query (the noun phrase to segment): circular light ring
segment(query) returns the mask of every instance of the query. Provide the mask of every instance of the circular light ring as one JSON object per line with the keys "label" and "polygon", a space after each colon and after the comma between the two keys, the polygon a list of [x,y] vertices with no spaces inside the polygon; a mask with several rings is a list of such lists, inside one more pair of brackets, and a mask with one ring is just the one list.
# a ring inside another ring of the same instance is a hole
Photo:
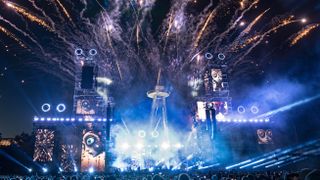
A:
{"label": "circular light ring", "polygon": [[244,106],[240,105],[242,106],[238,106],[237,110],[239,114],[240,113],[241,114],[245,113],[246,110]]}
{"label": "circular light ring", "polygon": [[97,55],[97,50],[95,49],[90,49],[89,52],[90,55],[93,56]]}
{"label": "circular light ring", "polygon": [[50,111],[51,107],[51,105],[47,103],[46,103],[44,104],[43,104],[41,108],[43,112],[46,112]]}
{"label": "circular light ring", "polygon": [[219,53],[218,56],[219,61],[220,60],[224,60],[225,59],[225,55],[223,53]]}
{"label": "circular light ring", "polygon": [[142,138],[144,138],[146,136],[146,132],[142,130],[139,130],[138,132],[138,136]]}
{"label": "circular light ring", "polygon": [[207,52],[206,54],[205,52],[205,58],[209,60],[210,60],[214,57],[213,56],[211,53]]}
{"label": "circular light ring", "polygon": [[259,108],[256,106],[252,106],[250,109],[253,114],[257,114],[259,112]]}
{"label": "circular light ring", "polygon": [[83,50],[79,48],[75,49],[75,53],[74,51],[75,55],[77,55],[78,56],[83,55]]}
{"label": "circular light ring", "polygon": [[57,111],[60,112],[60,113],[65,111],[66,110],[66,106],[63,104],[58,104],[56,108]]}
{"label": "circular light ring", "polygon": [[154,131],[150,134],[153,135],[151,136],[155,138],[159,136],[159,132],[158,131]]}

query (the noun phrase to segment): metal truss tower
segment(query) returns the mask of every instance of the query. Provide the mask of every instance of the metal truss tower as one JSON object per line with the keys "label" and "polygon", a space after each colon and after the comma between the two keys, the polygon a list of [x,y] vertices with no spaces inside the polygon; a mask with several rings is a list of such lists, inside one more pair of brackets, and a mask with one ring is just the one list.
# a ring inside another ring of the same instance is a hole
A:
{"label": "metal truss tower", "polygon": [[161,73],[161,68],[158,72],[157,83],[154,90],[149,91],[147,92],[147,96],[152,99],[152,107],[150,120],[151,122],[152,134],[154,135],[159,134],[159,129],[162,124],[163,127],[163,132],[166,138],[170,137],[169,136],[167,122],[167,115],[166,102],[166,98],[169,97],[170,93],[166,91],[164,86],[160,85]]}

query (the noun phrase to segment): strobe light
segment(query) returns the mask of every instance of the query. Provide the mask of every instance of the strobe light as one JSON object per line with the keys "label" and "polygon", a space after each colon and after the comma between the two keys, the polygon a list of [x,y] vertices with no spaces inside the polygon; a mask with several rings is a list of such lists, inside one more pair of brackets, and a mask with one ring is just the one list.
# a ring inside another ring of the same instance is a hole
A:
{"label": "strobe light", "polygon": [[207,52],[206,54],[205,52],[205,58],[209,60],[210,60],[214,57],[213,56],[211,53]]}
{"label": "strobe light", "polygon": [[225,55],[223,53],[219,53],[218,56],[219,61],[220,60],[224,60],[225,59]]}
{"label": "strobe light", "polygon": [[44,167],[42,169],[43,173],[47,173],[48,172],[48,168]]}
{"label": "strobe light", "polygon": [[90,174],[94,173],[94,168],[92,167],[90,167],[88,171],[89,171]]}
{"label": "strobe light", "polygon": [[257,114],[259,112],[259,108],[256,106],[252,106],[251,109],[250,109],[253,114]]}
{"label": "strobe light", "polygon": [[83,50],[79,48],[75,49],[75,54],[76,56],[80,56],[83,55]]}
{"label": "strobe light", "polygon": [[239,114],[242,114],[246,112],[244,111],[246,111],[244,106],[240,105],[242,106],[238,106],[237,110]]}
{"label": "strobe light", "polygon": [[97,50],[95,49],[90,49],[89,51],[89,55],[92,56],[98,55],[97,54]]}
{"label": "strobe light", "polygon": [[58,104],[56,108],[57,111],[60,112],[60,113],[65,111],[66,109],[66,108],[65,104],[61,104],[63,103],[59,104]]}
{"label": "strobe light", "polygon": [[49,112],[51,108],[50,104],[46,103],[42,105],[41,108],[43,112]]}

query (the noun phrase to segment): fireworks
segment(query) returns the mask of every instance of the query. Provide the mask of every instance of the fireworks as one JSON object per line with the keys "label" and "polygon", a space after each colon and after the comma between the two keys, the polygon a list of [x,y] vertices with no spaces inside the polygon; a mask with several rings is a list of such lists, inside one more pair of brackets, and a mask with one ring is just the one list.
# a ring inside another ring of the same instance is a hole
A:
{"label": "fireworks", "polygon": [[199,42],[202,36],[208,25],[214,16],[216,12],[215,11],[214,9],[208,16],[205,22],[200,31],[196,37],[194,45],[195,48],[199,46]]}
{"label": "fireworks", "polygon": [[[156,25],[151,10],[156,11],[155,0],[111,1],[106,5],[97,1],[68,1],[54,0],[53,3],[47,4],[32,0],[27,0],[31,8],[7,1],[3,1],[8,10],[12,10],[25,18],[24,22],[28,28],[21,26],[22,23],[15,23],[12,17],[6,17],[4,13],[0,12],[0,21],[5,23],[0,30],[4,34],[12,39],[22,47],[26,47],[25,41],[35,55],[41,62],[31,62],[40,68],[59,77],[68,75],[71,80],[74,73],[73,53],[75,48],[83,46],[97,49],[99,62],[99,72],[113,79],[115,84],[123,85],[138,79],[149,80],[154,78],[148,74],[156,74],[157,69],[162,68],[174,79],[191,73],[199,77],[207,67],[213,64],[216,58],[206,59],[204,54],[209,53],[213,56],[223,52],[227,57],[224,61],[232,69],[241,63],[245,63],[248,55],[268,37],[274,33],[280,28],[285,27],[295,22],[308,23],[306,18],[298,20],[292,16],[286,17],[282,15],[273,17],[271,21],[264,17],[270,10],[266,8],[250,21],[247,15],[255,10],[260,0],[241,0],[234,2],[222,1],[217,4],[208,2],[207,6],[195,13],[188,8],[195,5],[193,0],[178,0],[173,2],[161,22]],[[308,25],[291,38],[291,46],[295,44],[317,27],[319,24]],[[45,36],[46,40],[42,40],[33,30],[34,22],[48,30]],[[54,66],[62,71],[53,70],[43,67],[46,63]],[[60,23],[66,18],[72,23]],[[220,27],[222,18],[226,27]],[[100,7],[94,10],[90,7]],[[227,18],[230,22],[225,22]],[[234,9],[230,8],[235,5]]]}
{"label": "fireworks", "polygon": [[318,27],[320,24],[312,24],[310,25],[309,25],[304,28],[293,36],[291,39],[290,46],[294,46],[296,44],[303,38],[308,35],[311,31]]}
{"label": "fireworks", "polygon": [[45,21],[30,13],[25,9],[20,7],[15,4],[11,2],[6,1],[5,4],[6,2],[7,7],[14,9],[15,11],[21,14],[25,17],[29,19],[30,21],[35,22],[39,25],[44,27],[48,29],[49,31],[53,31],[53,30]]}
{"label": "fireworks", "polygon": [[27,48],[25,44],[21,41],[13,34],[5,28],[1,26],[0,27],[0,32],[2,32],[9,37],[18,43],[21,47],[26,48]]}
{"label": "fireworks", "polygon": [[60,7],[63,11],[63,12],[69,20],[71,23],[72,21],[72,19],[70,15],[67,10],[59,0],[55,0]]}

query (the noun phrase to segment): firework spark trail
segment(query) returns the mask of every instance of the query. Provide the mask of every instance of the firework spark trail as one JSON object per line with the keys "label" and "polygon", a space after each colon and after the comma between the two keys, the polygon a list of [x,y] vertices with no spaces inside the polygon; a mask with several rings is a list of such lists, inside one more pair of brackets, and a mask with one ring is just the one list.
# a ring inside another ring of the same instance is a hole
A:
{"label": "firework spark trail", "polygon": [[250,32],[253,26],[270,10],[270,8],[269,8],[267,9],[258,16],[244,29],[240,34],[237,39],[238,40],[240,39]]}
{"label": "firework spark trail", "polygon": [[[223,38],[234,29],[235,29],[235,28],[242,19],[245,14],[249,11],[256,5],[259,3],[259,0],[255,0],[249,7],[242,11],[240,15],[227,30],[222,33],[218,36],[213,39],[213,40],[209,42],[209,45],[213,42],[218,38],[219,38],[217,42],[217,44],[215,48],[215,52],[217,52],[219,47],[220,47],[220,44]],[[241,1],[240,4],[242,4],[241,7],[241,9],[244,9],[245,8],[243,3],[245,2]]]}
{"label": "firework spark trail", "polygon": [[282,21],[279,25],[275,26],[262,34],[260,36],[257,41],[258,42],[256,42],[245,52],[243,54],[239,59],[239,60],[234,63],[234,67],[235,66],[245,58],[243,57],[246,57],[250,52],[251,54],[251,51],[263,41],[266,36],[282,27],[286,26],[295,22],[297,22],[300,20],[292,20],[293,16],[290,17]]}
{"label": "firework spark trail", "polygon": [[202,36],[208,25],[212,19],[216,14],[216,9],[214,9],[208,16],[203,26],[200,31],[196,37],[193,47],[196,48],[198,47],[200,41]]}
{"label": "firework spark trail", "polygon": [[5,28],[1,26],[0,27],[0,32],[2,32],[9,37],[18,43],[21,47],[26,48],[28,47],[19,39],[12,33],[8,30]]}
{"label": "firework spark trail", "polygon": [[7,23],[8,24],[17,31],[24,35],[25,37],[29,38],[32,42],[38,46],[43,54],[45,54],[43,48],[38,41],[34,39],[31,35],[17,27],[17,26],[6,19],[4,18],[0,15],[0,20],[1,20]]}
{"label": "firework spark trail", "polygon": [[140,37],[139,34],[140,36],[140,31],[139,26],[140,28],[139,23],[140,22],[136,22],[138,23],[136,26],[136,43],[138,52],[139,54],[139,45]]}
{"label": "firework spark trail", "polygon": [[53,28],[54,30],[55,28],[55,24],[53,20],[49,17],[45,11],[36,4],[34,0],[28,0],[32,5],[34,8],[40,12],[41,12],[42,16],[47,19]]}
{"label": "firework spark trail", "polygon": [[164,53],[167,45],[168,39],[169,38],[171,29],[173,25],[173,18],[174,20],[173,15],[174,14],[170,13],[168,24],[168,28],[166,32],[165,33],[165,43],[163,49],[163,51]]}
{"label": "firework spark trail", "polygon": [[271,9],[269,8],[256,17],[240,34],[233,42],[233,43],[230,44],[228,49],[231,49],[231,51],[235,51],[239,49],[237,48],[243,48],[254,42],[258,39],[259,39],[260,35],[258,34],[245,40],[244,39],[244,43],[242,43],[245,36],[245,35],[249,34],[252,28],[265,14],[267,12]]}
{"label": "firework spark trail", "polygon": [[123,79],[123,78],[119,62],[117,56],[117,55],[112,44],[112,40],[110,34],[111,33],[114,31],[114,26],[109,22],[111,21],[110,18],[107,13],[104,14],[107,16],[102,16],[103,20],[106,25],[106,32],[105,30],[107,37],[108,43],[111,49],[112,54],[115,56],[115,61],[118,72],[121,80]]}
{"label": "firework spark trail", "polygon": [[303,38],[309,34],[310,32],[318,27],[319,27],[320,24],[318,23],[314,24],[312,24],[307,26],[301,30],[297,33],[293,35],[290,39],[291,40],[290,45],[290,46],[294,46],[296,44]]}
{"label": "firework spark trail", "polygon": [[55,0],[56,3],[57,1],[57,3],[60,7],[65,15],[68,19],[69,21],[73,23],[72,19],[66,8],[64,6],[60,1],[61,0]]}
{"label": "firework spark trail", "polygon": [[35,22],[39,25],[43,27],[44,27],[50,31],[54,31],[50,26],[50,25],[45,22],[45,21],[30,13],[26,10],[23,8],[22,8],[11,2],[5,1],[6,5],[10,8],[11,8],[17,12],[21,14],[28,19],[33,22]]}

